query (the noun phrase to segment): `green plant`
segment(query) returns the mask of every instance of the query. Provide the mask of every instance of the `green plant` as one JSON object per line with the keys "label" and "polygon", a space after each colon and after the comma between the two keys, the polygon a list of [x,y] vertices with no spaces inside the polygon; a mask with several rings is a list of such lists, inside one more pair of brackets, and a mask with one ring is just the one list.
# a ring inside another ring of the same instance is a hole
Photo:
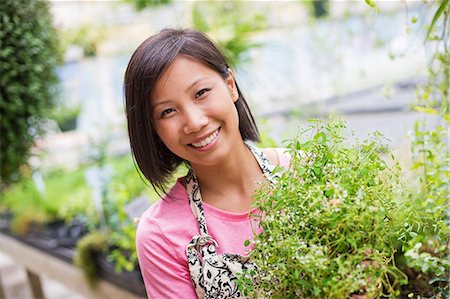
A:
{"label": "green plant", "polygon": [[[135,199],[142,196],[151,201],[157,200],[159,196],[153,189],[145,189],[139,176],[131,160],[127,158],[121,161],[126,162],[116,166],[116,171],[111,183],[108,187],[108,200],[104,202],[104,208],[107,216],[106,221],[108,229],[111,233],[108,241],[111,249],[107,256],[108,260],[115,263],[115,270],[119,273],[124,270],[130,272],[136,269],[137,263],[137,256],[135,244],[136,225],[126,211],[126,206]],[[185,166],[181,165],[174,174],[172,180],[168,185],[171,186],[177,177],[181,176],[186,174],[187,170]]]}
{"label": "green plant", "polygon": [[393,258],[395,251],[394,243],[398,226],[395,215],[398,209],[395,199],[401,194],[401,182],[396,173],[396,166],[391,168],[380,156],[387,151],[378,133],[368,140],[349,145],[343,136],[345,124],[342,120],[333,119],[327,122],[315,120],[310,128],[304,130],[287,145],[292,158],[289,170],[283,173],[275,186],[265,186],[256,192],[256,204],[261,214],[253,215],[259,222],[262,232],[255,235],[255,243],[249,257],[255,262],[255,269],[244,275],[243,284],[248,294],[255,297],[286,298],[347,298],[357,294],[364,294],[371,298],[379,298],[386,292],[394,293],[394,287],[406,278],[396,267]]}
{"label": "green plant", "polygon": [[11,222],[10,227],[12,232],[18,235],[24,235],[28,233],[32,227],[41,226],[49,219],[42,211],[36,211],[26,210],[21,213],[13,218]]}
{"label": "green plant", "polygon": [[[425,129],[423,122],[417,122],[412,135],[412,154],[413,159],[410,171],[414,175],[409,180],[407,185],[408,197],[402,202],[404,214],[400,216],[404,223],[403,228],[398,236],[401,241],[397,254],[398,266],[408,277],[408,283],[401,291],[407,296],[419,298],[446,298],[449,294],[450,264],[450,201],[449,191],[450,183],[450,154],[444,141],[448,136],[448,123],[444,126],[438,126],[431,129]],[[411,177],[409,172],[405,177]]]}
{"label": "green plant", "polygon": [[111,236],[110,243],[114,244],[112,248],[107,257],[109,261],[114,262],[115,266],[115,270],[118,274],[124,270],[130,272],[136,269],[137,264],[138,260],[135,245],[136,227],[131,221],[127,221],[120,226],[120,231],[112,231]]}
{"label": "green plant", "polygon": [[121,0],[124,1],[126,3],[132,4],[137,11],[140,11],[148,7],[152,7],[161,5],[168,4],[172,2],[171,0]]}
{"label": "green plant", "polygon": [[60,130],[64,132],[67,131],[75,129],[78,116],[80,115],[81,109],[81,105],[63,106],[58,105],[52,112],[52,116],[50,118],[56,121]]}
{"label": "green plant", "polygon": [[27,224],[32,223],[33,214],[38,222],[46,222],[57,219],[64,219],[69,222],[80,215],[95,221],[96,217],[91,199],[91,192],[86,185],[83,168],[74,171],[60,170],[49,171],[42,176],[45,188],[39,192],[32,177],[23,177],[21,181],[12,186],[5,192],[0,195],[1,202],[0,207],[13,213],[14,227],[21,227],[20,231],[26,231]]}
{"label": "green plant", "polygon": [[[255,237],[254,249],[250,256],[255,262],[256,268],[240,277],[241,287],[251,295],[267,297],[309,298],[326,297],[346,298],[361,295],[367,298],[386,296],[416,298],[447,298],[450,294],[449,286],[450,276],[450,182],[448,140],[450,117],[450,95],[449,12],[448,0],[441,0],[432,2],[437,8],[426,35],[426,45],[431,44],[433,55],[429,65],[427,83],[418,89],[419,98],[413,109],[422,114],[423,119],[417,122],[411,135],[412,145],[412,156],[411,167],[401,171],[395,166],[391,169],[381,156],[368,155],[384,152],[376,143],[365,141],[352,147],[334,146],[342,143],[343,137],[338,133],[339,123],[324,124],[307,140],[293,139],[289,147],[294,161],[290,171],[284,173],[275,187],[262,189],[257,196],[257,205],[263,216],[255,215],[260,222],[263,232]],[[347,188],[352,186],[364,191],[364,197],[348,206],[349,200],[357,194]],[[380,11],[374,1],[365,1],[372,7]],[[378,241],[374,245],[373,235]],[[368,159],[364,164],[361,158]],[[353,175],[356,169],[359,176]],[[339,260],[340,253],[344,258]]]}
{"label": "green plant", "polygon": [[93,231],[86,235],[78,241],[77,245],[76,252],[74,259],[74,263],[83,270],[84,273],[87,280],[91,286],[95,286],[98,281],[98,270],[99,268],[97,258],[100,254],[104,254],[108,248],[108,243],[107,238],[105,233],[100,231]]}
{"label": "green plant", "polygon": [[259,121],[260,135],[260,141],[257,145],[258,147],[263,148],[275,148],[279,147],[278,143],[270,136],[269,131],[269,127],[270,129],[269,123],[267,119],[262,119]]}
{"label": "green plant", "polygon": [[249,15],[247,7],[248,3],[235,0],[233,1],[208,1],[195,3],[192,10],[192,21],[194,28],[210,35],[214,40],[218,41],[218,45],[228,57],[231,62],[238,66],[240,66],[248,60],[247,54],[250,49],[261,46],[261,43],[255,42],[252,38],[255,34],[267,28],[267,23],[264,15],[256,13]]}
{"label": "green plant", "polygon": [[[126,213],[126,205],[143,193],[142,185],[142,181],[137,177],[137,173],[133,169],[129,169],[129,178],[134,177],[135,182],[141,182],[140,187],[136,189],[132,188],[133,184],[130,184],[130,188],[126,183],[130,180],[121,181],[124,177],[120,176],[116,176],[114,180],[108,188],[109,197],[107,202],[103,206],[108,216],[106,220],[108,229],[110,232],[110,237],[108,241],[110,248],[107,259],[115,264],[115,270],[118,274],[124,270],[129,272],[133,271],[137,264],[137,255],[135,245],[136,226]],[[133,164],[129,161],[129,167]]]}
{"label": "green plant", "polygon": [[42,135],[41,124],[53,104],[57,91],[58,81],[55,69],[60,59],[57,44],[47,1],[39,0],[30,0],[24,1],[6,0],[1,2],[0,9],[1,28],[0,33],[1,44],[0,57],[1,74],[0,79],[0,130],[1,138],[0,149],[1,179],[0,188],[4,189],[8,185],[19,180],[23,172],[30,154],[29,150],[33,146],[35,138]]}
{"label": "green plant", "polygon": [[413,108],[422,118],[415,123],[411,136],[411,142],[412,162],[410,170],[413,175],[409,185],[410,195],[406,204],[411,206],[410,211],[405,217],[405,224],[407,229],[401,237],[404,242],[400,253],[403,254],[399,267],[408,275],[410,283],[404,288],[404,292],[412,297],[445,298],[450,295],[450,167],[450,152],[448,146],[448,133],[450,129],[450,46],[449,17],[450,9],[447,0],[441,0],[430,3],[436,9],[425,36],[425,46],[431,49],[432,56],[429,62],[426,83],[418,86],[417,91],[418,96]]}
{"label": "green plant", "polygon": [[91,57],[97,55],[98,46],[101,41],[105,39],[106,33],[106,27],[96,26],[96,27],[91,24],[84,24],[76,28],[59,32],[60,38],[62,42],[63,48],[67,48],[70,45],[76,45],[82,48],[84,56]]}
{"label": "green plant", "polygon": [[317,0],[315,1],[301,1],[301,3],[305,5],[308,9],[311,16],[316,19],[324,18],[328,16],[329,14],[329,7],[330,5],[329,0]]}

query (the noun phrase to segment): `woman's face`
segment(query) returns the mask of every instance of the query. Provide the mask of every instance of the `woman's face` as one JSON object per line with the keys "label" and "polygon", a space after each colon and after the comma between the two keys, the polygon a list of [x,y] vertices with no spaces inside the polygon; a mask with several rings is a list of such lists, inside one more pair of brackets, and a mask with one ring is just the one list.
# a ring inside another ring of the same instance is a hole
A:
{"label": "woman's face", "polygon": [[217,72],[198,62],[184,57],[178,57],[169,67],[158,80],[151,102],[151,116],[156,131],[162,141],[173,153],[195,165],[211,166],[227,158],[235,145],[242,140],[239,130],[239,119],[234,103],[238,98],[238,93],[232,73],[224,80]]}

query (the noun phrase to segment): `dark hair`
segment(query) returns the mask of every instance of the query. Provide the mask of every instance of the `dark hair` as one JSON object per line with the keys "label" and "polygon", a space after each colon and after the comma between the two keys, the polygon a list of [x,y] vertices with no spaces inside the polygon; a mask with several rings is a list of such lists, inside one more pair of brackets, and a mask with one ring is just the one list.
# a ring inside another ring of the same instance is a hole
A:
{"label": "dark hair", "polygon": [[[131,58],[125,73],[124,88],[128,130],[132,154],[142,174],[147,178],[154,188],[163,190],[172,173],[184,160],[171,152],[163,143],[153,127],[150,112],[150,100],[158,80],[164,72],[172,63],[177,56],[184,56],[201,63],[214,70],[225,79],[229,77],[229,66],[224,56],[210,39],[203,33],[189,29],[165,29],[145,40],[136,50]],[[253,117],[245,100],[236,82],[239,97],[235,104],[238,113],[240,134],[244,140],[259,141],[259,133]]]}

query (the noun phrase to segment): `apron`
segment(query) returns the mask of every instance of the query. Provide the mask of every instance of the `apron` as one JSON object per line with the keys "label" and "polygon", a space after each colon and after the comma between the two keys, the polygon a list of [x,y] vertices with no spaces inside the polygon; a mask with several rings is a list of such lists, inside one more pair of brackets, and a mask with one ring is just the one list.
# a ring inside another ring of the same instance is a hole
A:
{"label": "apron", "polygon": [[[248,257],[244,257],[237,254],[224,253],[219,255],[216,252],[217,243],[208,233],[199,186],[195,173],[191,169],[186,177],[186,187],[191,208],[198,221],[200,234],[193,236],[186,249],[190,273],[191,278],[198,298],[214,299],[219,298],[244,298],[243,294],[240,292],[236,283],[237,278],[235,274],[242,273],[244,269],[252,269],[253,265],[248,261]],[[273,185],[277,176],[272,173],[274,166],[259,149],[246,142],[247,145],[255,157],[266,179]]]}

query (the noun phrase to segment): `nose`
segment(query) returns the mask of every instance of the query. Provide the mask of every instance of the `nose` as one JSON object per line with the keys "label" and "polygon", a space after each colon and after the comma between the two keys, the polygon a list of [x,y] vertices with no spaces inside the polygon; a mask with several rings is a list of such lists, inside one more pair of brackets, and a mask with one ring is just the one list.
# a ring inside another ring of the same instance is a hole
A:
{"label": "nose", "polygon": [[194,104],[195,105],[191,105],[184,111],[183,115],[184,123],[183,127],[183,131],[185,134],[189,134],[193,133],[198,132],[204,127],[208,125],[208,117],[200,107],[198,107]]}

